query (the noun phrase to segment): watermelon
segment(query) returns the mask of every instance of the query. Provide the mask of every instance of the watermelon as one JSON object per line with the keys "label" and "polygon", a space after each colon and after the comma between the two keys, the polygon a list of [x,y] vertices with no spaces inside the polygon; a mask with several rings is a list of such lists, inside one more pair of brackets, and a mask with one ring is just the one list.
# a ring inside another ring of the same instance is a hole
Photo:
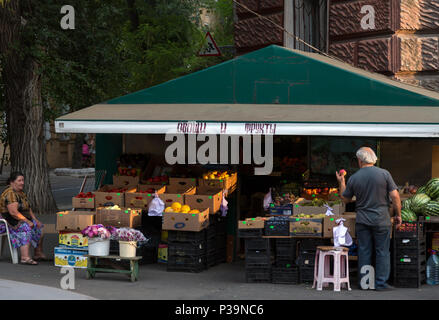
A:
{"label": "watermelon", "polygon": [[406,209],[402,209],[401,211],[401,215],[402,221],[415,221],[417,220],[417,216],[413,211]]}
{"label": "watermelon", "polygon": [[439,216],[439,202],[437,201],[429,201],[425,206],[423,212],[424,216]]}
{"label": "watermelon", "polygon": [[413,196],[411,199],[410,209],[417,214],[422,214],[424,208],[427,203],[431,201],[431,198],[426,194],[424,194],[420,193]]}
{"label": "watermelon", "polygon": [[435,199],[439,197],[439,178],[432,178],[425,186],[425,194],[427,194],[430,198]]}
{"label": "watermelon", "polygon": [[425,186],[421,186],[416,192],[416,194],[423,193],[425,193],[425,189],[426,187]]}
{"label": "watermelon", "polygon": [[407,199],[402,201],[402,209],[410,210],[411,202],[411,198]]}

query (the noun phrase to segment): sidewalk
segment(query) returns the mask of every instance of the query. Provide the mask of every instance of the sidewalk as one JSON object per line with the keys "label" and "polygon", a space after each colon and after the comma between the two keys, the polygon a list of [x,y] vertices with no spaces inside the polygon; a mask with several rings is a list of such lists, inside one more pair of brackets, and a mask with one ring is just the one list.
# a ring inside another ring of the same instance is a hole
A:
{"label": "sidewalk", "polygon": [[88,296],[75,293],[65,290],[53,288],[45,286],[35,285],[22,282],[12,281],[8,280],[0,279],[0,300],[95,300],[97,299]]}

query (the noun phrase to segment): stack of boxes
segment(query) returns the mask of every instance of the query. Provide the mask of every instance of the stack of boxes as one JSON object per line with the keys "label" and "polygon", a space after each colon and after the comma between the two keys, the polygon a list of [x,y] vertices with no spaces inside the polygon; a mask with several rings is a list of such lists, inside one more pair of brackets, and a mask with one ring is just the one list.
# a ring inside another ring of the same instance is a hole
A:
{"label": "stack of boxes", "polygon": [[426,282],[426,236],[423,222],[404,222],[399,230],[397,229],[394,230],[393,248],[393,271],[394,287],[419,288],[421,284]]}
{"label": "stack of boxes", "polygon": [[298,252],[298,256],[296,261],[299,269],[299,278],[301,283],[312,283],[314,279],[315,256],[318,246],[331,245],[329,239],[300,239],[298,245],[299,249]]}
{"label": "stack of boxes", "polygon": [[275,265],[272,269],[272,282],[282,284],[297,284],[299,281],[299,271],[297,265],[295,264],[296,256],[296,252],[297,240],[293,238],[281,239],[283,238],[272,239],[275,241]]}
{"label": "stack of boxes", "polygon": [[272,252],[270,239],[258,238],[247,238],[245,241],[245,258],[246,282],[251,283],[271,283],[272,263],[271,254]]}
{"label": "stack of boxes", "polygon": [[94,224],[96,213],[91,211],[65,211],[57,213],[57,224],[56,228],[59,233],[59,246],[54,249],[54,254],[55,266],[63,267],[64,266],[68,266],[76,268],[87,268],[87,257],[84,256],[88,254],[88,238],[81,235],[81,230],[85,229],[88,226]]}
{"label": "stack of boxes", "polygon": [[[227,236],[226,227],[227,220],[219,214],[223,197],[223,190],[217,185],[207,185],[197,186],[197,179],[189,178],[182,178],[170,177],[169,184],[166,188],[165,192],[159,195],[167,207],[171,206],[174,202],[189,206],[191,210],[198,210],[200,213],[163,212],[163,220],[162,229],[168,231],[168,252],[167,271],[177,271],[200,272],[225,261],[226,259]],[[215,180],[215,183],[223,183],[223,181]]]}

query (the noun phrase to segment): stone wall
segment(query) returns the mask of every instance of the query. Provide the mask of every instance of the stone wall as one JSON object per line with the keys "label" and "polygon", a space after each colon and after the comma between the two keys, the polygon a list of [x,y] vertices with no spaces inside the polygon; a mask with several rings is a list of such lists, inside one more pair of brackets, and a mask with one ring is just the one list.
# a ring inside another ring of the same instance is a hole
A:
{"label": "stone wall", "polygon": [[391,76],[406,83],[421,86],[432,90],[439,91],[439,0],[352,0],[348,1],[330,0],[329,7],[329,54],[334,56],[357,67]]}
{"label": "stone wall", "polygon": [[[238,5],[235,4],[235,31],[234,29],[236,52],[239,55],[273,44],[283,46],[283,31],[272,23],[264,18],[259,17]],[[263,16],[268,18],[277,24],[283,27],[284,23],[284,0],[240,0],[239,2],[246,6],[249,9]]]}

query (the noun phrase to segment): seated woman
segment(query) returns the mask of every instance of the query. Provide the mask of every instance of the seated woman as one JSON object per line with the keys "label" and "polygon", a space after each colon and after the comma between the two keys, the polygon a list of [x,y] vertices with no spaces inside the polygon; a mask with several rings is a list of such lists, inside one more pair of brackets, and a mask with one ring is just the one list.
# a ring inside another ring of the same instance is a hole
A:
{"label": "seated woman", "polygon": [[[8,222],[8,227],[11,239],[12,246],[17,249],[20,248],[21,260],[21,264],[37,265],[37,260],[47,260],[42,249],[42,232],[43,224],[37,220],[31,209],[26,195],[23,191],[24,185],[24,177],[22,173],[18,172],[13,172],[8,180],[9,187],[4,190],[0,197],[0,211],[2,218]],[[31,244],[35,249],[35,255],[33,260],[30,255],[30,248]]]}

